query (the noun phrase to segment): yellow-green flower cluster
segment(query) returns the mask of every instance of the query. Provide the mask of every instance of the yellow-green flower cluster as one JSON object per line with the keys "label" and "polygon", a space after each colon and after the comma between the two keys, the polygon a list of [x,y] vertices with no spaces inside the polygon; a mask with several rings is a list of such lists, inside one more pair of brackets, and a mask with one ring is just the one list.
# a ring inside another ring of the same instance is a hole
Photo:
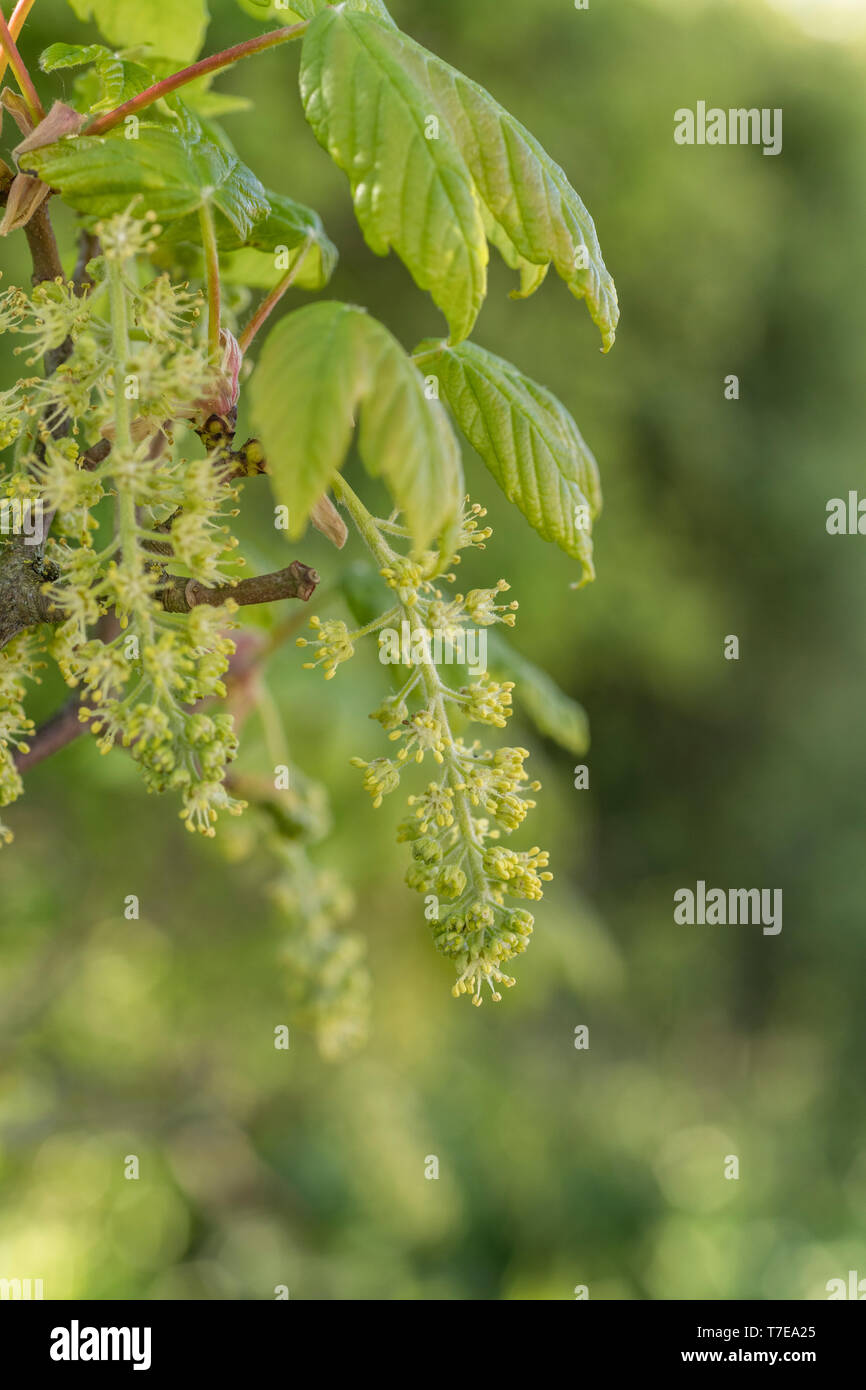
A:
{"label": "yellow-green flower cluster", "polygon": [[313,669],[320,665],[324,668],[325,679],[333,679],[339,665],[348,660],[354,655],[353,637],[343,620],[332,620],[322,623],[318,617],[314,616],[309,620],[309,626],[316,634],[314,639],[297,638],[296,646],[304,648],[312,645],[315,654],[314,660],[305,662],[304,669]]}
{"label": "yellow-green flower cluster", "polygon": [[130,749],[151,792],[178,791],[184,800],[180,815],[189,829],[211,835],[219,811],[238,814],[244,805],[227,794],[224,784],[227,767],[237,754],[237,741],[231,716],[225,712],[210,714],[192,708],[204,700],[225,696],[222,679],[233,644],[222,632],[229,612],[202,605],[173,627],[146,622],[147,607],[136,609],[128,626],[111,642],[92,641],[64,649],[62,628],[55,645],[69,684],[84,686],[80,717],[97,737],[99,749],[105,754],[119,744]]}
{"label": "yellow-green flower cluster", "polygon": [[[28,739],[34,728],[23,707],[27,684],[37,679],[39,647],[34,637],[21,634],[0,653],[0,806],[5,807],[18,799],[23,789],[21,779],[14,760],[14,750],[28,752]],[[12,832],[0,821],[0,845],[11,842]]]}
{"label": "yellow-green flower cluster", "polygon": [[401,603],[409,607],[414,607],[418,600],[419,592],[427,586],[428,575],[426,566],[413,559],[393,554],[389,563],[379,571],[387,584],[397,595]]}
{"label": "yellow-green flower cluster", "polygon": [[[399,606],[354,634],[337,620],[322,624],[314,618],[316,660],[307,665],[323,665],[327,679],[352,655],[359,638],[391,625],[400,637],[379,651],[399,648],[408,676],[402,688],[387,698],[372,716],[399,747],[394,757],[353,758],[376,808],[400,786],[404,771],[430,757],[438,775],[407,799],[412,813],[400,826],[398,838],[411,844],[412,858],[405,881],[424,897],[436,947],[456,964],[458,976],[454,994],[468,993],[478,1005],[485,983],[495,1000],[500,997],[498,986],[514,983],[501,966],[525,949],[534,924],[530,913],[509,907],[508,898],[538,901],[549,875],[547,854],[537,847],[518,853],[495,842],[519,827],[535,803],[530,795],[540,784],[526,780],[524,748],[484,749],[478,741],[467,743],[451,728],[454,720],[504,728],[512,711],[512,681],[498,682],[486,675],[456,689],[445,681],[435,653],[451,663],[457,642],[470,626],[514,625],[517,603],[497,601],[510,588],[504,579],[492,587],[454,595],[437,588],[437,581],[453,583],[454,574],[442,574],[442,558],[433,552],[407,556],[394,551],[389,537],[404,534],[393,520],[378,524],[354,497],[346,503],[378,563],[379,573],[397,598]],[[479,527],[484,510],[476,506],[464,510],[458,529],[457,549],[485,546],[491,530]]]}
{"label": "yellow-green flower cluster", "polygon": [[402,738],[403,744],[397,755],[398,762],[403,763],[412,757],[417,764],[423,762],[426,753],[430,752],[437,763],[443,763],[446,749],[446,734],[441,717],[434,707],[427,707],[417,712],[410,720],[406,721],[405,727],[393,730],[389,736],[392,741]]}
{"label": "yellow-green flower cluster", "polygon": [[36,285],[28,298],[23,297],[16,308],[16,322],[9,327],[27,337],[27,344],[16,349],[17,353],[26,353],[27,365],[35,365],[47,353],[61,346],[68,337],[77,340],[88,323],[91,315],[91,307],[88,297],[79,295],[71,282],[45,281]]}
{"label": "yellow-green flower cluster", "polygon": [[497,682],[490,679],[484,679],[461,689],[460,696],[464,711],[470,719],[504,729],[511,712],[513,682]]}
{"label": "yellow-green flower cluster", "polygon": [[290,1002],[294,1019],[315,1034],[320,1052],[328,1060],[338,1060],[352,1053],[366,1038],[370,1008],[371,981],[365,958],[366,948],[362,937],[342,928],[354,905],[350,894],[333,873],[313,867],[303,845],[283,839],[277,846],[282,872],[269,891],[285,918],[288,929],[280,952],[288,973]]}
{"label": "yellow-green flower cluster", "polygon": [[515,625],[518,605],[517,601],[502,605],[495,603],[498,595],[509,590],[511,586],[502,578],[493,589],[473,589],[464,598],[458,597],[471,621],[480,626],[489,626],[500,621],[511,628]]}
{"label": "yellow-green flower cluster", "polygon": [[325,789],[291,765],[289,787],[275,795],[269,779],[241,778],[242,788],[251,805],[243,819],[232,823],[219,838],[220,849],[233,861],[254,855],[276,861],[276,875],[265,888],[275,908],[275,924],[280,930],[278,951],[280,964],[285,968],[292,1023],[312,1032],[323,1056],[334,1061],[345,1057],[365,1042],[369,1023],[371,986],[364,938],[345,928],[354,908],[353,897],[334,871],[317,866],[312,856],[316,845],[330,831],[331,821]]}
{"label": "yellow-green flower cluster", "polygon": [[28,415],[35,414],[35,409],[30,405],[28,393],[36,383],[32,381],[23,381],[0,393],[0,450],[4,450],[17,441]]}
{"label": "yellow-green flower cluster", "polygon": [[[224,509],[235,497],[225,470],[186,429],[213,385],[214,372],[199,324],[200,298],[163,275],[142,285],[136,258],[152,250],[157,229],[151,219],[122,214],[97,228],[103,253],[88,266],[91,283],[86,290],[61,281],[41,284],[29,293],[9,289],[0,298],[0,330],[20,334],[28,363],[69,341],[70,350],[64,361],[47,377],[23,381],[0,397],[0,447],[17,439],[13,466],[0,476],[0,495],[28,497],[36,489],[55,524],[46,549],[46,592],[62,617],[51,648],[68,683],[81,692],[81,712],[104,752],[119,745],[129,748],[150,790],[179,792],[186,825],[210,835],[218,812],[242,809],[223,786],[227,767],[237,753],[230,716],[201,709],[202,703],[225,695],[222,679],[234,647],[225,632],[235,606],[197,605],[188,614],[166,612],[159,594],[178,577],[209,586],[229,580],[233,548]],[[93,634],[95,623],[111,613],[119,619],[121,631],[105,640]],[[173,438],[176,429],[194,442],[196,458],[186,457]],[[8,752],[5,756],[3,788],[11,794],[17,782]],[[0,751],[12,745],[15,730],[0,728]],[[113,498],[114,522],[106,527],[103,502]]]}

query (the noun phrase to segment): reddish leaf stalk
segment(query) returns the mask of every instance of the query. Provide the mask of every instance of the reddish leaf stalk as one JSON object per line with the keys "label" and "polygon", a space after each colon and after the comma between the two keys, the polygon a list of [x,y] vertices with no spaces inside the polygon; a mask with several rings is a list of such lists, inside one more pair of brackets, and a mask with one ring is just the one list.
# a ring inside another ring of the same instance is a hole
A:
{"label": "reddish leaf stalk", "polygon": [[[36,0],[19,0],[8,22],[9,30],[13,38],[17,41],[26,19]],[[8,62],[5,52],[0,54],[0,81],[4,75]]]}
{"label": "reddish leaf stalk", "polygon": [[0,42],[33,118],[36,125],[45,118],[45,114],[33,81],[17,47],[16,43],[1,9],[0,11]]}
{"label": "reddish leaf stalk", "polygon": [[197,62],[160,81],[116,108],[99,116],[84,132],[90,135],[102,135],[120,123],[129,115],[134,114],[200,77],[225,68],[240,60],[299,37],[306,31],[309,22],[305,21],[298,24],[282,28],[243,42]]}
{"label": "reddish leaf stalk", "polygon": [[242,353],[246,354],[256,334],[293,283],[305,260],[312,243],[308,241],[295,263],[277,285],[263,301],[240,335],[238,342]]}
{"label": "reddish leaf stalk", "polygon": [[208,328],[207,337],[209,354],[213,358],[218,357],[220,346],[221,293],[219,258],[217,239],[212,210],[207,203],[200,208],[200,224],[205,257],[208,307]]}

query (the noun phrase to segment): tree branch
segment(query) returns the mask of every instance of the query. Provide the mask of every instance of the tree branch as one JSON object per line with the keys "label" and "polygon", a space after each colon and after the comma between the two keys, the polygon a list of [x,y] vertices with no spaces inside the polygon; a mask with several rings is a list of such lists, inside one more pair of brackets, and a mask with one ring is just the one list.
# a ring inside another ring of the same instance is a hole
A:
{"label": "tree branch", "polygon": [[[65,279],[47,203],[43,203],[23,227],[29,248],[33,267],[32,282],[34,286],[46,282]],[[51,376],[69,356],[72,349],[72,341],[68,337],[59,346],[46,352],[44,359],[45,376]],[[50,419],[46,418],[51,432],[55,437],[68,432],[68,425],[52,427]]]}
{"label": "tree branch", "polygon": [[38,547],[28,547],[17,536],[3,552],[0,561],[0,649],[4,648],[18,633],[33,625],[46,622],[56,623],[62,621],[63,616],[53,605],[47,595],[42,592],[44,585],[57,577],[56,567],[45,563]]}
{"label": "tree branch", "polygon": [[73,273],[73,282],[80,295],[94,288],[94,283],[87,271],[88,263],[100,254],[101,250],[99,239],[96,234],[84,228],[79,234],[79,247],[77,260]]}
{"label": "tree branch", "polygon": [[[156,592],[164,611],[172,613],[187,613],[199,605],[219,606],[229,600],[242,607],[290,599],[309,600],[320,581],[317,570],[296,560],[283,570],[209,588],[192,579],[174,577]],[[45,563],[39,555],[28,555],[24,547],[9,547],[4,554],[0,570],[0,649],[4,648],[18,633],[31,626],[41,623],[57,624],[64,620],[65,615],[42,590],[44,585],[59,576],[55,566]]]}
{"label": "tree branch", "polygon": [[[62,621],[62,615],[43,591],[44,586],[58,577],[57,567],[44,561],[43,544],[29,547],[21,536],[13,536],[0,553],[0,649],[4,648],[18,633],[38,623]],[[42,205],[24,228],[33,264],[33,285],[64,277],[57,244],[47,207]],[[68,339],[57,348],[45,354],[44,362],[46,375],[51,375],[70,353],[72,343]],[[69,424],[48,414],[45,421],[54,438],[68,433]],[[49,514],[43,518],[43,539],[50,527],[51,518]]]}
{"label": "tree branch", "polygon": [[33,265],[32,283],[36,285],[43,282],[63,279],[64,275],[56,240],[47,207],[43,204],[24,227]]}
{"label": "tree branch", "polygon": [[38,729],[31,739],[26,753],[18,752],[14,759],[18,772],[23,773],[60,750],[86,731],[86,726],[79,718],[80,700],[76,698],[67,702],[60,710]]}
{"label": "tree branch", "polygon": [[241,606],[261,604],[292,598],[308,601],[320,581],[317,571],[297,560],[285,569],[269,574],[209,588],[192,579],[174,578],[170,584],[158,591],[158,596],[166,612],[185,613],[202,603],[217,607],[229,600]]}

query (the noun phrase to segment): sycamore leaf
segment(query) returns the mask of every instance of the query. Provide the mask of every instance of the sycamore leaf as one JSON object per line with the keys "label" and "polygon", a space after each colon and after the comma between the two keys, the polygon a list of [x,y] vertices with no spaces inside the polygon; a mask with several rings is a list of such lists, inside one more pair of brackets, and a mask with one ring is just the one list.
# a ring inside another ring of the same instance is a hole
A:
{"label": "sycamore leaf", "polygon": [[273,256],[250,248],[231,253],[220,253],[220,271],[222,284],[239,286],[266,291],[273,290],[289,271],[298,267],[293,279],[294,288],[313,291],[325,288],[333,271],[333,262],[323,259],[314,241],[308,248],[306,244],[290,249],[277,265]]}
{"label": "sycamore leaf", "polygon": [[115,83],[115,96],[121,90],[124,73],[124,64],[121,57],[102,43],[51,43],[39,56],[39,66],[43,72],[55,72],[60,68],[84,68],[92,65],[106,69],[107,81]]}
{"label": "sycamore leaf", "polygon": [[254,225],[244,241],[230,235],[220,240],[221,249],[229,253],[222,264],[226,281],[266,289],[273,288],[300,260],[300,266],[295,281],[297,286],[309,289],[322,289],[331,278],[338,259],[337,250],[326,234],[320,217],[315,211],[285,195],[266,191],[269,213]]}
{"label": "sycamore leaf", "polygon": [[[221,278],[224,283],[268,290],[274,289],[289,271],[294,272],[294,286],[314,291],[323,288],[332,277],[338,258],[337,249],[327,236],[318,213],[283,194],[262,190],[269,207],[268,214],[253,225],[245,239],[239,237],[229,224],[221,223],[217,228],[220,251]],[[170,240],[175,244],[187,237],[194,246],[200,244],[197,220],[185,221],[172,230]]]}
{"label": "sycamore leaf", "polygon": [[313,508],[343,464],[359,419],[358,451],[369,473],[384,478],[418,545],[424,546],[443,532],[458,511],[463,493],[459,446],[441,405],[426,398],[420,373],[390,333],[358,307],[328,301],[307,306],[282,319],[269,334],[251,382],[253,413],[268,461],[277,500],[289,508],[290,534],[300,535]]}
{"label": "sycamore leaf", "polygon": [[[212,207],[219,233],[246,240],[255,222],[269,213],[264,190],[255,175],[233,154],[206,138],[183,140],[171,128],[141,124],[137,140],[125,140],[123,132],[112,132],[103,137],[82,136],[57,142],[25,156],[26,172],[34,169],[45,182],[62,193],[66,203],[87,217],[104,217],[126,210],[136,195],[140,195],[140,214],[153,210],[163,224],[194,216],[206,202]],[[170,228],[173,235],[183,235],[184,228]]]}
{"label": "sycamore leaf", "polygon": [[582,562],[585,583],[593,578],[591,523],[600,512],[602,503],[597,466],[571,415],[552,393],[520,372],[515,366],[474,344],[465,342],[455,347],[428,341],[420,345],[415,357],[424,354],[423,373],[437,376],[442,397],[446,399],[461,428],[509,499],[517,505],[536,532]]}
{"label": "sycamore leaf", "polygon": [[111,61],[119,65],[120,60],[111,49],[99,44],[81,45],[62,43],[53,43],[41,53],[38,66],[45,72]]}
{"label": "sycamore leaf", "polygon": [[283,245],[291,249],[311,239],[317,242],[326,256],[336,258],[336,250],[325,234],[321,219],[315,211],[285,195],[267,190],[265,194],[270,208],[265,217],[255,224],[245,241],[247,246],[275,255]]}
{"label": "sycamore leaf", "polygon": [[192,62],[200,52],[209,19],[207,0],[133,0],[68,0],[79,20],[86,21],[92,18],[110,44],[126,47],[149,44],[156,53],[187,63]]}
{"label": "sycamore leaf", "polygon": [[425,139],[425,121],[432,108],[430,95],[404,70],[403,36],[366,15],[329,10],[316,17],[304,38],[300,82],[306,116],[319,140],[350,179],[357,218],[371,250],[383,256],[393,247],[422,289],[428,290],[448,320],[455,340],[470,333],[486,293],[487,240],[480,205],[464,162],[447,129],[435,140]]}
{"label": "sycamore leaf", "polygon": [[300,80],[306,115],[318,139],[350,180],[356,214],[369,246],[380,255],[394,248],[421,287],[428,290],[448,321],[453,343],[470,333],[486,291],[487,242],[492,242],[521,279],[520,295],[533,293],[551,263],[576,297],[584,298],[607,351],[613,343],[618,315],[615,287],[603,261],[593,221],[568,179],[532,135],[484,90],[400,32],[373,15],[340,7],[321,10],[304,36]]}
{"label": "sycamore leaf", "polygon": [[74,89],[77,105],[89,113],[111,110],[143,91],[155,81],[154,73],[149,67],[102,45],[77,45],[57,43],[43,51],[39,60],[42,70],[48,72],[62,69],[85,68],[89,70],[77,75]]}
{"label": "sycamore leaf", "polygon": [[534,137],[481,87],[448,65],[412,43],[420,80],[422,72],[460,147],[488,217],[488,235],[510,267],[521,272],[521,296],[534,293],[551,263],[575,297],[585,299],[591,316],[601,334],[604,352],[612,347],[619,315],[615,286],[603,260],[593,220],[565,174]]}
{"label": "sycamore leaf", "polygon": [[[74,90],[78,107],[90,113],[112,110],[145,90],[159,80],[172,75],[178,69],[175,61],[151,55],[142,58],[138,49],[115,51],[99,44],[79,45],[56,43],[45,50],[40,57],[40,66],[45,72],[68,68],[88,68],[76,77]],[[181,105],[202,116],[211,118],[251,108],[252,102],[247,98],[210,90],[215,74],[208,73],[183,86],[183,103],[175,96],[165,99],[176,112]]]}
{"label": "sycamore leaf", "polygon": [[583,706],[563,692],[548,673],[516,651],[498,629],[488,629],[488,670],[496,680],[513,680],[515,684],[515,699],[531,720],[540,733],[554,741],[568,752],[581,756],[588,751],[590,743],[588,716]]}

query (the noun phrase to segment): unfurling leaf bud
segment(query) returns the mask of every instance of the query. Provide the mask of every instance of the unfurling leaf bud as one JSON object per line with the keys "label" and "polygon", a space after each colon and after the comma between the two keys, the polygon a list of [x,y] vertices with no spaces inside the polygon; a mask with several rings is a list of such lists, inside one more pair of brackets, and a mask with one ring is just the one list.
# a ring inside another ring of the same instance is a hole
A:
{"label": "unfurling leaf bud", "polygon": [[237,405],[239,397],[239,380],[243,359],[243,354],[237,340],[229,330],[223,329],[220,334],[220,345],[223,350],[222,359],[208,392],[195,402],[198,419],[206,420],[213,415],[223,419],[229,418]]}

